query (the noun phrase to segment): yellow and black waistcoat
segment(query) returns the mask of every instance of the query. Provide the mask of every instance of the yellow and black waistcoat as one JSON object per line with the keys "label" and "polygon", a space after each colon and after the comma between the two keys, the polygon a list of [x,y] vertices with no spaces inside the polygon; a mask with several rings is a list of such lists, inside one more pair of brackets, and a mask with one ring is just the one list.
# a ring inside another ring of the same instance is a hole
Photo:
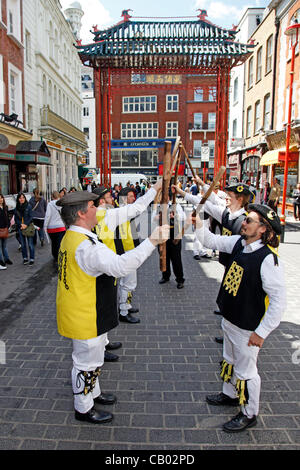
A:
{"label": "yellow and black waistcoat", "polygon": [[243,253],[242,237],[237,242],[230,256],[229,264],[227,265],[218,296],[217,301],[222,316],[233,324],[242,329],[254,331],[261,321],[269,305],[269,300],[267,295],[263,290],[260,272],[262,263],[267,256],[272,253],[274,257],[274,263],[278,265],[278,259],[276,254],[266,245],[251,253]]}
{"label": "yellow and black waistcoat", "polygon": [[[221,221],[222,229],[221,234],[224,236],[238,235],[239,234],[241,229],[242,223],[247,216],[247,212],[246,211],[236,218],[235,219],[231,219],[229,218],[230,214],[230,211],[226,208],[223,213],[222,216],[222,223]],[[228,262],[229,262],[230,256],[229,254],[223,252],[219,252],[219,261],[222,265],[227,266]]]}
{"label": "yellow and black waistcoat", "polygon": [[122,254],[133,249],[138,246],[139,246],[140,242],[138,234],[135,223],[135,219],[131,219],[131,220],[124,223],[120,225],[116,228],[116,244],[117,254],[121,255]]}
{"label": "yellow and black waistcoat", "polygon": [[115,278],[104,274],[97,277],[90,276],[81,269],[78,265],[75,258],[76,251],[80,244],[88,238],[92,244],[98,243],[93,239],[84,234],[68,230],[63,239],[60,248],[58,260],[59,270],[56,302],[57,306],[57,318],[58,332],[63,336],[75,339],[90,339],[107,332],[118,325],[117,294],[117,289]]}

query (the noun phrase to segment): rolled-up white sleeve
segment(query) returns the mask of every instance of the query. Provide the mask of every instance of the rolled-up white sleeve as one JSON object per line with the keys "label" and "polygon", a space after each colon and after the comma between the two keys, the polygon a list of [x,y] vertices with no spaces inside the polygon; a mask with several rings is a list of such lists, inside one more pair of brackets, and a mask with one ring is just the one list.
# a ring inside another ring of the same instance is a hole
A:
{"label": "rolled-up white sleeve", "polygon": [[212,233],[205,225],[201,228],[196,230],[196,236],[201,243],[207,248],[220,251],[226,253],[231,253],[236,243],[240,239],[240,235],[225,236],[219,235]]}
{"label": "rolled-up white sleeve", "polygon": [[137,199],[133,204],[129,204],[119,208],[107,209],[105,217],[105,223],[110,230],[113,231],[120,225],[127,221],[137,217],[139,215],[146,210],[149,205],[154,199],[156,194],[156,190],[154,188],[150,188],[145,194],[145,195]]}
{"label": "rolled-up white sleeve", "polygon": [[269,305],[261,322],[255,331],[256,334],[265,339],[280,323],[283,314],[286,307],[286,288],[284,274],[284,269],[282,263],[278,259],[278,265],[275,265],[274,260],[274,256],[270,253],[264,260],[261,266],[261,271],[262,286],[269,299]]}
{"label": "rolled-up white sleeve", "polygon": [[78,265],[88,275],[95,277],[105,274],[118,278],[123,277],[139,268],[146,259],[151,255],[155,248],[153,244],[147,238],[136,248],[121,255],[117,255],[103,244],[97,241],[94,245],[90,240],[86,240],[81,243],[77,249],[75,257]]}

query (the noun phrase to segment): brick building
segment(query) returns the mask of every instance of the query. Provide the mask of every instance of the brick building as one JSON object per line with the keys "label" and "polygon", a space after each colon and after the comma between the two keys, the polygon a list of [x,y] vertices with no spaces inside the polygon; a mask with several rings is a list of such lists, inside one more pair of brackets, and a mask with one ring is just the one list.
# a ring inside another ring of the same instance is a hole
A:
{"label": "brick building", "polygon": [[[208,159],[205,163],[205,168],[213,172],[214,149],[216,110],[216,80],[215,76],[176,74],[137,74],[133,73],[113,76],[112,81],[111,132],[111,164],[113,173],[139,172],[154,177],[158,174],[162,160],[165,139],[175,142],[177,136],[180,136],[187,152],[190,156],[194,168],[201,172],[201,160],[204,154],[208,154]],[[208,147],[209,151],[205,151],[203,147]],[[183,174],[183,164],[180,172]]]}

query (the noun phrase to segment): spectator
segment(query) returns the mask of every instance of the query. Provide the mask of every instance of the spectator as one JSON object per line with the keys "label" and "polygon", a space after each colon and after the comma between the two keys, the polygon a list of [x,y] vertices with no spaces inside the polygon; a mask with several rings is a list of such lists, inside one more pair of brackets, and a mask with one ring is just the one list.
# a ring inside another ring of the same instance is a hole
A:
{"label": "spectator", "polygon": [[58,258],[58,254],[60,246],[61,241],[65,233],[66,229],[64,224],[61,218],[60,211],[61,213],[61,207],[56,206],[56,202],[60,199],[59,193],[55,190],[52,194],[52,199],[49,203],[47,207],[44,224],[44,228],[46,235],[47,241],[51,240],[51,249],[54,262],[57,262]]}
{"label": "spectator", "polygon": [[[34,264],[35,252],[33,240],[33,236],[26,236],[21,232],[25,229],[33,222],[33,218],[32,211],[31,207],[27,201],[24,193],[18,193],[17,198],[16,207],[14,213],[16,228],[18,232],[21,245],[21,249],[23,258],[23,264],[25,265],[29,263],[30,266]],[[28,259],[28,250],[27,245],[28,243],[30,259]]]}
{"label": "spectator", "polygon": [[268,203],[267,205],[270,207],[277,213],[279,200],[281,192],[281,188],[279,183],[280,183],[278,178],[274,178],[273,181],[273,186],[272,186],[270,191]]}
{"label": "spectator", "polygon": [[[44,228],[44,222],[47,205],[46,201],[43,197],[41,192],[36,188],[33,191],[33,197],[30,199],[29,204],[32,208],[33,222],[35,226],[39,228],[38,232],[42,248],[44,245],[45,236],[43,226]],[[36,231],[33,240],[34,245],[36,245],[37,237]]]}
{"label": "spectator", "polygon": [[294,198],[293,207],[294,205],[294,216],[295,220],[300,220],[300,183],[298,183],[296,187],[293,191],[292,197]]}
{"label": "spectator", "polygon": [[7,250],[7,245],[8,229],[10,225],[7,205],[6,205],[4,196],[0,192],[0,239],[1,243],[0,260],[0,270],[4,270],[8,268],[5,266],[13,264],[9,258]]}
{"label": "spectator", "polygon": [[270,183],[266,181],[264,184],[264,188],[261,191],[261,200],[262,204],[267,205],[268,203],[270,192]]}

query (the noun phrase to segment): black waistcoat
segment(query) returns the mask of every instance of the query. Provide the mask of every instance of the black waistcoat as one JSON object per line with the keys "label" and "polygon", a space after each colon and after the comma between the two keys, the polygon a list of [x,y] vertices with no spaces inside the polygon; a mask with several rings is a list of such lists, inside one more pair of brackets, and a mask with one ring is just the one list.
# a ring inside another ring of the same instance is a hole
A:
{"label": "black waistcoat", "polygon": [[[241,215],[234,219],[229,219],[230,211],[226,208],[223,213],[222,216],[222,235],[226,235],[229,236],[233,235],[237,235],[240,233],[241,227],[243,221],[246,217],[247,216],[246,212],[242,213]],[[230,257],[230,255],[226,253],[220,252],[219,255],[219,262],[226,267],[229,261]]]}
{"label": "black waistcoat", "polygon": [[[254,331],[262,320],[268,305],[268,298],[262,287],[262,282],[260,273],[261,265],[266,256],[272,253],[269,247],[265,245],[252,253],[243,253],[242,237],[237,242],[230,256],[229,263],[226,268],[218,296],[217,303],[224,318],[240,328],[247,330]],[[278,258],[274,254],[276,262]]]}

